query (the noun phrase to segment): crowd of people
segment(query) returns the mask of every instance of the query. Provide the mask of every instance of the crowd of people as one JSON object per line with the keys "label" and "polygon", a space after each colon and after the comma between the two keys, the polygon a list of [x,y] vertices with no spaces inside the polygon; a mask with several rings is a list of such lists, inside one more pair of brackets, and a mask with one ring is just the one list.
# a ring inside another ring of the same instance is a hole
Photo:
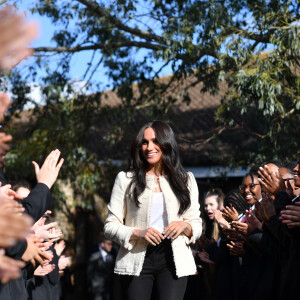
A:
{"label": "crowd of people", "polygon": [[[0,249],[0,299],[59,299],[60,291],[60,275],[69,263],[70,258],[63,255],[66,243],[61,239],[62,233],[55,222],[49,222],[49,218],[52,214],[50,210],[53,204],[51,193],[51,188],[56,180],[64,161],[60,156],[60,151],[56,149],[49,154],[41,167],[36,162],[32,162],[34,167],[32,171],[36,174],[36,184],[33,189],[23,182],[8,184],[2,171],[5,160],[5,156],[9,149],[8,143],[14,138],[4,132],[0,132]],[[4,72],[14,67],[33,52],[28,45],[37,36],[38,28],[36,24],[28,21],[11,7],[7,6],[0,10],[0,72]],[[0,123],[11,102],[7,93],[0,93]]]}
{"label": "crowd of people", "polygon": [[[240,186],[225,195],[219,187],[207,191],[201,218],[197,184],[193,174],[185,172],[180,162],[177,144],[172,129],[165,122],[156,121],[146,124],[140,129],[132,146],[130,168],[118,174],[112,193],[108,215],[104,228],[106,239],[102,234],[99,245],[91,252],[87,268],[91,293],[95,299],[113,299],[113,265],[121,278],[121,289],[126,299],[191,299],[196,297],[207,300],[222,299],[292,299],[298,290],[298,275],[300,263],[300,169],[299,162],[270,162],[258,168],[252,168],[244,177]],[[53,220],[49,222],[52,204],[51,188],[55,182],[63,163],[59,150],[53,150],[47,157],[41,167],[33,161],[37,184],[33,189],[23,183],[7,184],[2,169],[12,136],[0,131],[0,299],[60,299],[60,276],[71,258],[62,255],[66,244],[61,238],[62,233]],[[0,10],[0,71],[9,70],[31,54],[29,44],[37,34],[37,25],[29,22],[9,7]],[[0,92],[0,122],[11,103],[8,94]],[[120,245],[117,257],[111,254],[113,241]],[[196,294],[185,292],[186,286],[192,289],[190,282],[196,284]]]}
{"label": "crowd of people", "polygon": [[[220,188],[211,188],[205,195],[201,217],[203,222],[201,237],[191,246],[197,268],[197,272],[193,276],[189,276],[184,300],[199,299],[207,300],[242,299],[290,299],[294,298],[298,288],[298,274],[300,263],[299,257],[300,247],[300,151],[298,151],[298,162],[287,163],[277,162],[267,163],[261,167],[253,167],[243,178],[240,186],[224,195]],[[109,299],[135,299],[135,295],[130,294],[126,296],[126,287],[122,287],[123,296]],[[159,296],[159,290],[153,289],[151,298],[145,294],[144,299],[164,299]],[[150,239],[146,245],[146,257],[147,259],[150,243],[154,241]],[[113,241],[118,233],[109,234]],[[165,288],[171,290],[164,280]],[[180,295],[176,294],[177,299],[183,299]],[[118,270],[119,277],[124,276]],[[157,280],[154,275],[153,285]],[[138,291],[136,285],[134,291]],[[158,241],[156,246],[161,245]],[[109,280],[114,280],[111,276]],[[142,288],[146,289],[141,283]]]}
{"label": "crowd of people", "polygon": [[[237,299],[243,297],[243,299],[292,299],[297,291],[299,260],[297,253],[299,252],[300,202],[300,169],[299,162],[289,163],[272,162],[258,168],[253,167],[244,177],[238,189],[230,192],[224,197],[214,189],[209,191],[204,201],[204,229],[202,235],[195,245],[195,258],[198,265],[198,273],[202,280],[202,286],[205,291],[202,299]],[[211,194],[215,195],[215,199],[211,200]]]}

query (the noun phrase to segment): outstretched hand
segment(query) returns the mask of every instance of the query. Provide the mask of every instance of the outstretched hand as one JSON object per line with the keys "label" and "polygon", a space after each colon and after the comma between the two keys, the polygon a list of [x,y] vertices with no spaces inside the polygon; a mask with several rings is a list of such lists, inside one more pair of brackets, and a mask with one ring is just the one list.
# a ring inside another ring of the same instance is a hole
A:
{"label": "outstretched hand", "polygon": [[0,70],[9,70],[15,66],[24,59],[31,55],[33,51],[28,48],[29,44],[37,37],[38,31],[38,27],[36,23],[32,22],[27,22],[23,16],[19,14],[10,6],[6,6],[4,9],[0,10],[0,33],[1,31],[0,40]]}
{"label": "outstretched hand", "polygon": [[35,267],[37,263],[43,266],[45,263],[45,261],[51,261],[54,255],[41,249],[42,248],[44,248],[43,241],[39,238],[38,238],[33,235],[26,238],[27,242],[27,247],[22,257],[22,261],[29,262]]}
{"label": "outstretched hand", "polygon": [[44,162],[41,168],[39,166],[35,161],[32,162],[34,166],[37,180],[37,182],[42,183],[43,183],[48,186],[50,190],[57,178],[61,167],[63,164],[64,160],[62,157],[58,163],[60,153],[61,152],[57,149],[51,152],[47,157]]}

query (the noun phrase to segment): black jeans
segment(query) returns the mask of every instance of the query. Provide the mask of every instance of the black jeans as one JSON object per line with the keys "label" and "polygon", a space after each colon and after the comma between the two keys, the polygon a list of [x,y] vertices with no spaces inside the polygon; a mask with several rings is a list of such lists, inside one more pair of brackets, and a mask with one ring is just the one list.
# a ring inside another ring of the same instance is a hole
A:
{"label": "black jeans", "polygon": [[155,246],[150,245],[148,246],[142,270],[139,276],[121,276],[122,287],[126,294],[128,300],[182,300],[184,296],[187,283],[187,277],[183,277],[177,278],[175,271],[175,267],[173,259],[173,255],[170,240],[163,240],[159,245]]}

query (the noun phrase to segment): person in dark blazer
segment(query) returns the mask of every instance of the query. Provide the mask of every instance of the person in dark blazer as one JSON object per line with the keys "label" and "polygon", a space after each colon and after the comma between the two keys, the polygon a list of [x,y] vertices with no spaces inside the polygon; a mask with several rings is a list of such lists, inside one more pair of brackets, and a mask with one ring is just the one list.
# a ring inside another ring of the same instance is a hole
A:
{"label": "person in dark blazer", "polygon": [[89,290],[93,300],[113,300],[114,269],[115,259],[115,254],[113,250],[113,242],[110,240],[105,238],[102,231],[99,236],[99,243],[93,246],[90,251],[87,268],[87,274]]}
{"label": "person in dark blazer", "polygon": [[[53,202],[50,190],[56,180],[61,167],[63,163],[63,158],[58,162],[60,154],[60,150],[53,150],[47,157],[42,167],[40,168],[37,163],[33,162],[37,180],[37,185],[33,188],[28,196],[20,201],[25,210],[24,212],[30,216],[36,221],[49,209],[53,206]],[[27,294],[25,280],[26,269],[23,269],[21,278],[11,281],[4,285],[0,286],[0,299],[7,299],[5,300],[16,299],[20,300],[22,299],[27,300]],[[38,252],[32,247],[28,246],[27,240],[19,241],[13,246],[6,249],[6,255],[18,260],[23,260],[28,263],[29,260],[37,258],[39,255],[38,259],[43,259]],[[0,177],[2,185],[7,184],[2,172],[0,173]],[[26,261],[25,257],[30,258]]]}

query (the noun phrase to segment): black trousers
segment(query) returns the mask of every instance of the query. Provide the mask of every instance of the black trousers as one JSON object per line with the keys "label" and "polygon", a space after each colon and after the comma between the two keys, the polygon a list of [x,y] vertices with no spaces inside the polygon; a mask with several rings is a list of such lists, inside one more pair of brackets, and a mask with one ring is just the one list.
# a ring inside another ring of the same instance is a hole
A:
{"label": "black trousers", "polygon": [[187,283],[187,277],[183,277],[177,278],[175,271],[175,267],[173,259],[173,255],[170,240],[163,240],[159,245],[155,246],[150,245],[148,246],[142,270],[139,276],[121,276],[121,282],[123,290],[126,294],[127,300],[182,300],[184,296]]}

